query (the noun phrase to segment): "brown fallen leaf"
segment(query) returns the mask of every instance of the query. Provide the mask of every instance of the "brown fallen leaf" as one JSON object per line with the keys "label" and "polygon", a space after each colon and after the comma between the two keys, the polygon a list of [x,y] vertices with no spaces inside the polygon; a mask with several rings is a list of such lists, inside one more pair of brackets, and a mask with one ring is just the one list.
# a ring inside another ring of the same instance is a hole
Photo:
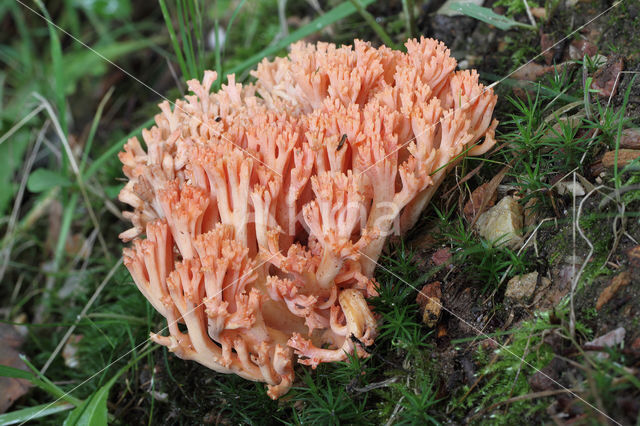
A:
{"label": "brown fallen leaf", "polygon": [[623,130],[621,135],[620,142],[620,148],[633,149],[640,149],[640,128],[629,128]]}
{"label": "brown fallen leaf", "polygon": [[548,73],[552,73],[556,69],[560,72],[566,68],[576,67],[574,62],[565,62],[555,65],[542,65],[532,62],[530,62],[517,69],[511,76],[513,78],[519,80],[532,81],[536,81],[540,77]]}
{"label": "brown fallen leaf", "polygon": [[531,10],[532,15],[537,18],[544,19],[545,19],[547,15],[546,10],[544,7],[532,7]]}
{"label": "brown fallen leaf", "polygon": [[496,175],[487,183],[486,182],[487,187],[483,191],[479,209],[478,208],[479,213],[473,216],[470,222],[470,227],[474,226],[477,220],[480,215],[485,209],[493,196],[493,201],[495,202],[494,194],[496,193],[498,187],[504,178],[514,162],[513,159],[508,165],[502,168],[500,172]]}
{"label": "brown fallen leaf", "polygon": [[628,249],[626,253],[629,261],[629,265],[633,268],[640,269],[640,245]]}
{"label": "brown fallen leaf", "polygon": [[553,63],[553,59],[556,53],[554,47],[556,43],[552,36],[546,33],[542,33],[540,37],[540,48],[542,52],[542,55],[547,65],[551,65]]}
{"label": "brown fallen leaf", "polygon": [[434,327],[437,323],[440,317],[442,306],[440,300],[442,296],[441,285],[440,281],[435,281],[424,286],[419,293],[416,299],[417,304],[421,307],[422,313],[422,321],[429,327]]}
{"label": "brown fallen leaf", "polygon": [[526,64],[517,70],[512,74],[512,78],[520,80],[534,81],[545,74],[553,71],[553,66],[549,65],[542,65],[532,62]]}
{"label": "brown fallen leaf", "polygon": [[596,56],[598,51],[597,46],[588,40],[579,39],[571,41],[569,48],[569,59],[574,60],[582,60],[586,54],[587,55],[592,58]]}
{"label": "brown fallen leaf", "polygon": [[624,67],[624,62],[622,56],[613,55],[608,58],[606,63],[594,73],[592,85],[593,89],[597,90],[600,96],[607,97],[614,95],[616,90],[616,84],[618,76]]}
{"label": "brown fallen leaf", "polygon": [[[482,213],[494,205],[497,198],[497,192],[491,187],[489,181],[476,188],[472,193],[470,198],[464,206],[463,213],[467,221],[470,222],[478,215]],[[483,205],[483,201],[486,197],[487,201]]]}
{"label": "brown fallen leaf", "polygon": [[605,304],[611,300],[618,290],[630,283],[631,275],[629,271],[624,271],[613,278],[610,285],[605,288],[601,293],[596,303],[596,310],[600,310]]}
{"label": "brown fallen leaf", "polygon": [[443,264],[448,263],[451,258],[452,255],[448,248],[440,248],[432,255],[431,259],[436,266],[439,266]]}
{"label": "brown fallen leaf", "polygon": [[[640,157],[640,150],[626,149],[619,149],[618,152],[618,160],[617,158],[618,167],[624,167],[636,159]],[[613,151],[609,151],[604,154],[601,161],[602,165],[606,168],[612,168],[615,166],[616,160],[615,156],[617,152]]]}
{"label": "brown fallen leaf", "polygon": [[[28,371],[26,366],[19,356],[19,350],[24,340],[24,338],[13,325],[0,323],[0,354],[0,365],[4,365]],[[4,413],[14,402],[28,391],[30,384],[28,380],[4,377],[0,377],[0,413]]]}

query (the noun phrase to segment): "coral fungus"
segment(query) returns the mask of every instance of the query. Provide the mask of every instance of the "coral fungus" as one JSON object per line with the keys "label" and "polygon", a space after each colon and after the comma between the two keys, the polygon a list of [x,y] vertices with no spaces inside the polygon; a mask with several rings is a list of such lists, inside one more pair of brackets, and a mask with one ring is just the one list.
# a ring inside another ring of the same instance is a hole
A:
{"label": "coral fungus", "polygon": [[345,360],[348,353],[363,356],[376,337],[376,319],[365,299],[377,295],[373,272],[388,235],[410,229],[446,175],[464,155],[482,154],[494,145],[495,120],[490,119],[497,97],[479,83],[476,71],[455,71],[456,62],[443,44],[432,39],[408,40],[405,53],[355,40],[354,46],[294,43],[288,57],[259,63],[254,84],[236,84],[233,74],[217,93],[209,92],[217,73],[206,71],[203,82],[188,81],[191,94],[171,107],[168,102],[161,103],[155,126],[142,132],[147,151],[135,137],[129,140],[120,156],[128,181],[119,198],[134,209],[124,213],[134,226],[120,235],[124,241],[134,240],[131,248],[124,248],[124,261],[140,291],[168,321],[168,335],[151,334],[151,338],[185,360],[194,360],[213,370],[267,383],[270,397],[279,397],[293,385],[295,361],[315,367],[318,363]]}

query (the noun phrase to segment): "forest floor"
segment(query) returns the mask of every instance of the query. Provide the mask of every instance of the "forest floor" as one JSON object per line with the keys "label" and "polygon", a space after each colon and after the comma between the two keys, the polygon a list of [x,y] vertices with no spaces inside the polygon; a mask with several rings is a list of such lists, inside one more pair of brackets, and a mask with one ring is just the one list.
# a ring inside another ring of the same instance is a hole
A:
{"label": "forest floor", "polygon": [[[220,1],[135,2],[128,0],[64,1],[8,1],[0,3],[0,182],[0,228],[4,234],[0,251],[0,412],[0,424],[37,423],[196,424],[323,424],[354,423],[397,424],[640,424],[640,43],[640,4],[634,0],[493,0],[455,15],[443,0],[359,1],[377,24],[372,25],[349,1]],[[499,100],[494,114],[499,121],[496,148],[482,158],[466,157],[444,183],[416,227],[402,240],[393,238],[376,273],[381,295],[371,301],[381,319],[380,334],[368,358],[310,368],[298,366],[293,390],[276,402],[268,398],[263,385],[215,373],[196,363],[184,362],[147,340],[163,323],[134,285],[120,258],[122,244],[116,236],[125,229],[116,195],[124,183],[117,154],[127,138],[148,127],[162,95],[172,100],[185,95],[184,81],[210,68],[249,81],[248,71],[262,58],[286,54],[286,46],[297,39],[351,43],[355,37],[380,45],[387,37],[399,46],[411,35],[433,37],[446,42],[461,67],[477,69],[484,84],[493,84]],[[505,246],[482,237],[477,222],[481,212],[506,199],[514,200],[517,241]],[[438,309],[418,303],[420,290],[436,296]]]}

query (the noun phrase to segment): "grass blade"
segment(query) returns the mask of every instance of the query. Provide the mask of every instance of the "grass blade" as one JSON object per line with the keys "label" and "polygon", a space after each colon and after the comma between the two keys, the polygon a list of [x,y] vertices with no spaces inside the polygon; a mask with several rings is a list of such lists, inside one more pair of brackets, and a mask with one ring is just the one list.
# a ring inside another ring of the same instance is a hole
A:
{"label": "grass blade", "polygon": [[159,0],[159,2],[161,9],[170,38],[173,48],[177,58],[178,63],[182,72],[183,76],[189,76],[188,72],[183,54],[174,29],[172,21],[164,0]]}
{"label": "grass blade", "polygon": [[398,48],[384,29],[376,20],[362,5],[359,0],[350,0],[353,5],[357,10],[358,12],[383,42],[385,44],[390,47],[397,50]]}
{"label": "grass blade", "polygon": [[73,404],[65,403],[58,403],[54,404],[44,404],[32,407],[22,409],[7,413],[0,414],[0,425],[11,425],[31,421],[35,419],[44,417],[74,408]]}
{"label": "grass blade", "polygon": [[513,27],[516,26],[533,30],[537,29],[534,26],[516,21],[502,15],[497,14],[491,9],[485,7],[479,6],[474,3],[458,2],[450,5],[449,8],[452,10],[494,26],[502,30],[508,30]]}
{"label": "grass blade", "polygon": [[[283,38],[273,45],[266,48],[229,70],[226,74],[237,74],[246,70],[259,62],[265,57],[276,54],[277,52],[291,44],[304,38],[356,12],[356,7],[349,2],[343,2],[323,15],[315,19],[303,27],[293,32],[288,36]],[[363,7],[371,4],[376,0],[363,0],[359,2]]]}

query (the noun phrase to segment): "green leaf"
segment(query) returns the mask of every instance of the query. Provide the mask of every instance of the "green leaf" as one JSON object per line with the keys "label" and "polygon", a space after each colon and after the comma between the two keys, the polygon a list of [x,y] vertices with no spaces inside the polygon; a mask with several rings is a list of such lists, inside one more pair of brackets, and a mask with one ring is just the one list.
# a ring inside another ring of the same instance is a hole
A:
{"label": "green leaf", "polygon": [[[4,215],[8,206],[14,195],[17,189],[18,185],[13,178],[16,169],[23,164],[23,157],[29,143],[29,136],[28,131],[21,129],[0,145],[0,182],[4,182],[0,187],[0,215]],[[0,131],[4,131],[8,130],[0,127]]]}
{"label": "green leaf", "polygon": [[[236,74],[249,68],[261,61],[265,57],[276,54],[277,52],[291,44],[308,36],[356,12],[356,8],[351,2],[347,1],[342,3],[321,16],[315,19],[306,25],[293,32],[288,36],[281,39],[275,44],[264,49],[260,52],[252,56],[228,71],[227,74]],[[360,4],[365,7],[373,3],[375,0],[361,0]]]}
{"label": "green leaf", "polygon": [[29,422],[35,419],[45,417],[53,414],[71,409],[75,406],[66,402],[64,403],[50,403],[22,409],[7,413],[0,414],[0,425],[9,425]]}
{"label": "green leaf", "polygon": [[107,409],[107,401],[110,389],[115,381],[111,381],[99,389],[71,412],[70,412],[63,425],[66,426],[96,426],[107,425],[108,410]]}
{"label": "green leaf", "polygon": [[491,9],[473,4],[475,3],[457,2],[459,3],[454,3],[449,6],[451,10],[456,11],[473,18],[494,26],[502,30],[508,30],[513,27],[516,26],[532,29],[536,29],[533,26],[521,23],[496,13]]}
{"label": "green leaf", "polygon": [[64,187],[71,186],[72,182],[66,177],[57,172],[43,168],[39,168],[32,172],[29,177],[27,183],[27,187],[30,191],[35,193],[42,192],[57,186]]}
{"label": "green leaf", "polygon": [[33,374],[28,371],[23,370],[16,368],[4,365],[0,365],[0,377],[17,378],[29,380],[33,380],[34,377]]}

